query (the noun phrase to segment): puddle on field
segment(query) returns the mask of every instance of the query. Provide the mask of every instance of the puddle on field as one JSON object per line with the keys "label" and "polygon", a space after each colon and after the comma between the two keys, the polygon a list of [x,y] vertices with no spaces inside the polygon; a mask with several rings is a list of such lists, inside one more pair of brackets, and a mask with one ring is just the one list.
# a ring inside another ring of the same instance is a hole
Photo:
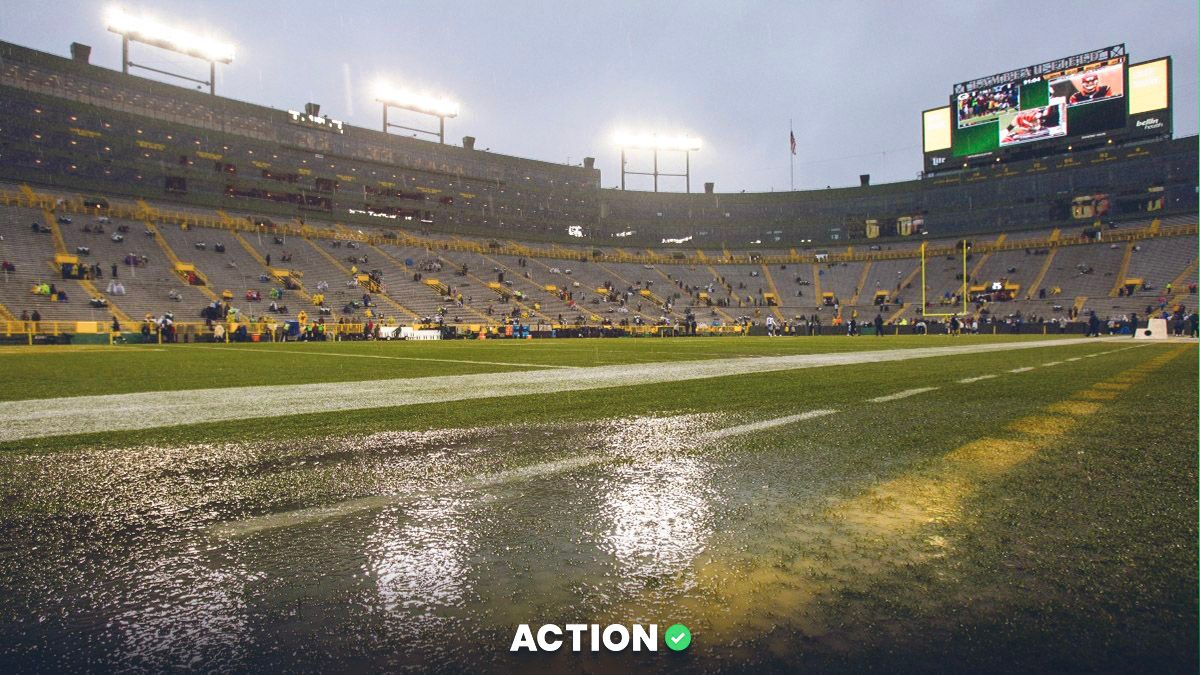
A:
{"label": "puddle on field", "polygon": [[[832,496],[850,471],[799,427],[706,442],[704,433],[745,422],[712,413],[616,419],[561,425],[519,424],[291,442],[236,443],[0,456],[0,587],[11,610],[0,618],[0,662],[49,669],[87,662],[108,669],[160,669],[202,665],[207,669],[390,669],[436,664],[453,669],[503,661],[517,623],[684,623],[709,635],[710,655],[725,646],[733,664],[753,632],[788,624],[803,634],[822,631],[811,601],[843,581],[948,549],[948,542],[918,533],[929,505],[878,508],[873,502],[832,512]],[[894,491],[862,498],[886,501],[913,492],[895,484]],[[888,537],[910,519],[902,547]],[[761,443],[782,433],[789,443]]]}

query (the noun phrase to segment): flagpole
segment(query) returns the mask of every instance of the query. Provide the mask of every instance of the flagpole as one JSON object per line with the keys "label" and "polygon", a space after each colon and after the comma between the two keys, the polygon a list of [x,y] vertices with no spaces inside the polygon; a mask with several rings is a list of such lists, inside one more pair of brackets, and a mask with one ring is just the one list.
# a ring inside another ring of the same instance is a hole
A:
{"label": "flagpole", "polygon": [[794,161],[795,153],[791,147],[791,143],[794,138],[794,132],[792,128],[792,119],[789,117],[789,147],[790,169],[790,190],[794,192]]}

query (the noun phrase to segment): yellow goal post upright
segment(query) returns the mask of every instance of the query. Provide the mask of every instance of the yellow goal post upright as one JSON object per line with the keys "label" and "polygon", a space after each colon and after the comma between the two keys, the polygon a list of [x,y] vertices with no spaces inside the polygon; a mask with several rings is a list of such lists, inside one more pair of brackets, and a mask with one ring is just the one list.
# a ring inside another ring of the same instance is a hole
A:
{"label": "yellow goal post upright", "polygon": [[[931,313],[927,312],[926,283],[926,254],[927,242],[922,242],[920,248],[921,282],[921,317],[951,317],[961,312],[941,313]],[[962,306],[961,315],[965,316],[968,312],[968,288],[967,259],[968,242],[964,238],[961,242],[962,256]]]}

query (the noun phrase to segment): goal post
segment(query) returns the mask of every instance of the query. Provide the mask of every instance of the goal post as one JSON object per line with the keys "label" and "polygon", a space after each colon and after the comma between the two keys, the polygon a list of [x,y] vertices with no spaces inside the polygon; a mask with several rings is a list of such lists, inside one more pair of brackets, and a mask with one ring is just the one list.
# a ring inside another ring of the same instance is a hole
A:
{"label": "goal post", "polygon": [[962,307],[961,312],[947,312],[929,313],[927,302],[926,267],[926,250],[928,242],[922,242],[920,249],[921,281],[921,317],[948,317],[960,314],[965,316],[968,312],[968,301],[969,303],[967,264],[967,240],[963,239],[961,243],[962,253],[962,280],[961,295]]}

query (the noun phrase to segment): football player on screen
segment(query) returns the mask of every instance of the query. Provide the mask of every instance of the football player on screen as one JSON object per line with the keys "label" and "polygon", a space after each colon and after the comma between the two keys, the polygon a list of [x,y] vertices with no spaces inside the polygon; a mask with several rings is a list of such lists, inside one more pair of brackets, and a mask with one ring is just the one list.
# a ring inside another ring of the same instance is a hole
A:
{"label": "football player on screen", "polygon": [[1009,138],[1014,139],[1030,135],[1042,129],[1046,113],[1046,109],[1042,108],[1034,108],[1034,109],[1018,113],[1006,129],[1009,135]]}
{"label": "football player on screen", "polygon": [[1112,89],[1107,85],[1099,85],[1099,75],[1093,72],[1085,74],[1074,83],[1076,90],[1069,98],[1068,104],[1072,105],[1085,102],[1106,98],[1112,95]]}

